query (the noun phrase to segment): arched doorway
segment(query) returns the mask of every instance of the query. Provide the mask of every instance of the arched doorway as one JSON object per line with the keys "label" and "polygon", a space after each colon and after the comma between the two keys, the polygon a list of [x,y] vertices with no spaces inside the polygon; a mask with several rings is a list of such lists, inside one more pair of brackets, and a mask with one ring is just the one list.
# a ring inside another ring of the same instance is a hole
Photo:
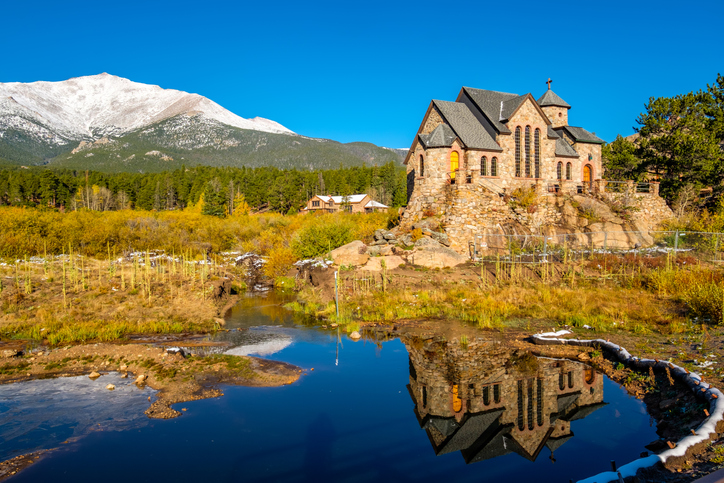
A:
{"label": "arched doorway", "polygon": [[459,156],[458,152],[454,151],[450,154],[450,178],[452,182],[454,182],[456,173],[459,167]]}
{"label": "arched doorway", "polygon": [[592,187],[593,175],[593,170],[591,165],[589,164],[588,164],[584,166],[583,173],[583,184],[590,188]]}

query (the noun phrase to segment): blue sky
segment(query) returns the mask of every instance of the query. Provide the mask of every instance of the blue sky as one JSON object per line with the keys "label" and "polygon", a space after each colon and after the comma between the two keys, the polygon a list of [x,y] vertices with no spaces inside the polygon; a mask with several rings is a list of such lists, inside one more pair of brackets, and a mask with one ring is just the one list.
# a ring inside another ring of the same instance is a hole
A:
{"label": "blue sky", "polygon": [[345,142],[366,141],[389,147],[409,147],[431,98],[454,100],[462,86],[541,96],[550,76],[553,90],[572,106],[568,122],[592,130],[607,141],[632,133],[635,119],[651,96],[667,96],[707,87],[724,68],[720,27],[724,2],[612,1],[600,2],[560,1],[396,2],[392,1],[338,2],[127,1],[122,3],[65,1],[9,2],[2,3],[0,82],[54,81],[106,72],[136,81],[202,94],[241,116],[271,118],[300,134]]}

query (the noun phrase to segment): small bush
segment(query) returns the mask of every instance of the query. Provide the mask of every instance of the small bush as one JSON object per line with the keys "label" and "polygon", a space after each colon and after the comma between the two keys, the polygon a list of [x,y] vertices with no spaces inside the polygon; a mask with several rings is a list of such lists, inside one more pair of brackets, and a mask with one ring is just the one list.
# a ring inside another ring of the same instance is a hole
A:
{"label": "small bush", "polygon": [[539,198],[535,189],[529,188],[517,188],[512,193],[508,203],[512,209],[521,208],[530,213],[535,212],[539,203]]}
{"label": "small bush", "polygon": [[412,230],[411,234],[412,242],[416,242],[422,238],[423,236],[422,230],[419,228],[415,228],[417,229]]}
{"label": "small bush", "polygon": [[264,275],[272,279],[279,277],[285,276],[288,271],[292,268],[293,264],[297,259],[291,249],[286,247],[278,247],[271,250],[268,260],[263,269]]}
{"label": "small bush", "polygon": [[319,256],[352,241],[354,227],[351,220],[340,217],[321,217],[312,224],[302,228],[292,240],[291,247],[293,254],[300,259],[307,259]]}

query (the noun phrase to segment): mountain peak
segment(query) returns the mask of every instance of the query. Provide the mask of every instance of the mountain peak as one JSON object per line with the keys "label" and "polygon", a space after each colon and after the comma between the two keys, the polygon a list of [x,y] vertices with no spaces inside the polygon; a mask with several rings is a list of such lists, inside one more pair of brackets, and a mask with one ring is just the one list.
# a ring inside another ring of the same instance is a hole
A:
{"label": "mountain peak", "polygon": [[[245,119],[225,109],[216,103],[200,95],[132,81],[121,77],[104,72],[94,75],[77,77],[58,82],[0,83],[0,98],[11,97],[22,108],[22,115],[18,114],[17,108],[10,112],[0,107],[0,120],[13,125],[29,122],[51,130],[69,140],[90,140],[109,135],[116,136],[144,128],[150,124],[192,111],[199,113],[208,118],[237,128],[266,132],[289,134],[295,133],[275,122],[264,118]],[[20,116],[22,120],[8,121],[13,116]],[[4,128],[0,122],[0,134]]]}

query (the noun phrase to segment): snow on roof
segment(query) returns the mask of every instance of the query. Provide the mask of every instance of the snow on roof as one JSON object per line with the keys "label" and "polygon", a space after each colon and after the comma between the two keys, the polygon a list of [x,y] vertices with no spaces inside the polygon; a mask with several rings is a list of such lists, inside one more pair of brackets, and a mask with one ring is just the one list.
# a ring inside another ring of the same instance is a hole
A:
{"label": "snow on roof", "polygon": [[365,206],[365,208],[389,208],[389,207],[385,205],[380,203],[373,200],[370,200]]}

